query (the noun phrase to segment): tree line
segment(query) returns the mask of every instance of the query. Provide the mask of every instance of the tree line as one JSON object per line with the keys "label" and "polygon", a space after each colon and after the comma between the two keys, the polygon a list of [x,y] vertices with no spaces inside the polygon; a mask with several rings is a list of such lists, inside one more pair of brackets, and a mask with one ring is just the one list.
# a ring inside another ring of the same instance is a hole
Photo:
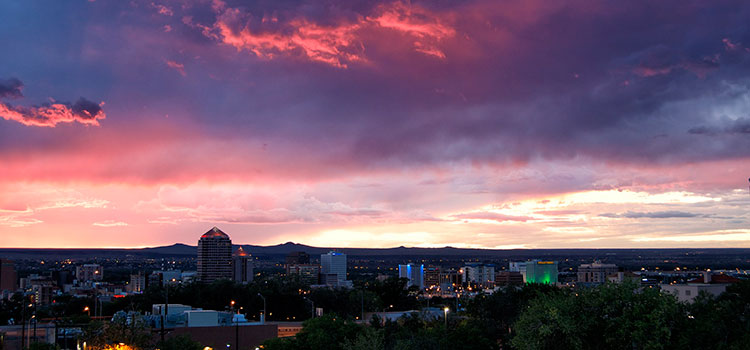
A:
{"label": "tree line", "polygon": [[[264,349],[274,350],[353,349],[393,350],[410,349],[624,349],[750,349],[750,280],[729,286],[726,292],[717,297],[701,293],[691,304],[681,303],[672,295],[634,283],[608,284],[590,288],[566,289],[536,284],[502,288],[491,294],[479,294],[471,298],[451,299],[433,298],[429,301],[418,297],[419,290],[406,288],[406,280],[396,278],[360,283],[353,289],[312,289],[295,279],[267,278],[245,285],[224,281],[207,284],[188,284],[170,287],[150,287],[144,294],[119,298],[103,305],[105,315],[112,315],[116,310],[150,312],[152,304],[164,303],[169,292],[169,302],[216,310],[229,309],[231,301],[252,319],[263,309],[262,294],[266,299],[268,320],[305,320],[303,330],[292,338],[272,339],[263,344]],[[130,343],[140,349],[165,348],[201,349],[201,345],[184,338],[169,340],[170,344],[154,344],[146,324],[126,325],[115,322],[91,321],[82,309],[94,300],[61,296],[50,306],[33,312],[55,316],[63,324],[86,324],[84,338],[91,344]],[[399,310],[419,310],[428,304],[434,307],[449,307],[448,318],[408,314],[395,321],[378,319],[377,314],[365,322],[359,322],[363,313]],[[21,296],[15,296],[0,305],[0,317],[7,319],[23,311]],[[312,318],[311,306],[324,308],[325,316]]]}

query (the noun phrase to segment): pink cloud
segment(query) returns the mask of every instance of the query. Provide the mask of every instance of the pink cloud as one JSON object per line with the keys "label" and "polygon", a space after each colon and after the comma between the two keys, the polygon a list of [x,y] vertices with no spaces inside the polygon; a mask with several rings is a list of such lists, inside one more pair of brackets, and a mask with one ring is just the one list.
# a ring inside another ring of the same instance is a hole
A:
{"label": "pink cloud", "polygon": [[152,7],[157,10],[158,13],[162,15],[169,16],[173,16],[173,11],[168,7],[164,5],[153,3],[151,3],[151,7]]}
{"label": "pink cloud", "polygon": [[217,13],[217,20],[211,27],[194,24],[188,16],[182,22],[194,27],[201,28],[205,35],[241,50],[251,51],[260,58],[271,59],[282,56],[302,58],[340,68],[346,68],[353,62],[365,63],[369,61],[365,53],[367,45],[377,45],[377,36],[387,30],[401,34],[403,39],[412,43],[414,51],[444,59],[445,55],[438,45],[441,41],[455,35],[455,30],[444,23],[440,16],[418,6],[396,2],[378,6],[370,16],[357,15],[355,19],[340,19],[332,25],[322,25],[303,17],[297,17],[281,24],[277,17],[268,18],[264,16],[260,21],[255,20],[252,15],[237,8],[230,8],[220,1],[214,1],[214,9]]}
{"label": "pink cloud", "polygon": [[92,224],[93,226],[106,227],[118,227],[127,226],[129,225],[125,222],[113,220],[104,220],[106,221],[95,222]]}
{"label": "pink cloud", "polygon": [[534,218],[526,216],[518,216],[506,215],[498,213],[490,212],[472,212],[470,213],[465,213],[454,215],[453,217],[458,219],[465,220],[490,220],[500,222],[516,221],[517,222],[525,222],[530,220],[534,220]]}
{"label": "pink cloud", "polygon": [[81,98],[79,101],[72,105],[64,103],[54,103],[44,106],[24,107],[12,106],[4,103],[0,103],[0,118],[15,121],[28,126],[53,127],[60,123],[68,123],[77,122],[86,125],[100,126],[99,120],[105,119],[106,115],[101,108],[102,104],[96,104]]}
{"label": "pink cloud", "polygon": [[168,67],[175,70],[180,73],[183,77],[187,75],[186,74],[184,64],[176,62],[171,60],[167,60],[166,63]]}
{"label": "pink cloud", "polygon": [[731,51],[739,49],[743,46],[742,45],[738,43],[733,42],[732,40],[728,38],[725,38],[721,40],[724,44],[727,51]]}
{"label": "pink cloud", "polygon": [[324,28],[303,20],[297,20],[288,24],[293,28],[293,34],[273,33],[255,33],[246,27],[237,32],[233,31],[225,22],[218,21],[215,25],[223,42],[239,49],[246,49],[256,54],[259,58],[271,59],[279,55],[300,55],[310,60],[325,63],[337,67],[346,68],[348,62],[364,60],[362,56],[353,48],[355,37],[353,31],[359,28],[357,24],[332,28]]}

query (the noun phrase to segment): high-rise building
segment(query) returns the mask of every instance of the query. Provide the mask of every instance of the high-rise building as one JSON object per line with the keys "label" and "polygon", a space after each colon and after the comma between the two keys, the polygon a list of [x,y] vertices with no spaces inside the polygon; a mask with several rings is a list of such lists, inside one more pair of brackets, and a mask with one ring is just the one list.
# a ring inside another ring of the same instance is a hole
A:
{"label": "high-rise building", "polygon": [[103,277],[104,270],[102,266],[98,264],[84,264],[84,265],[76,267],[76,278],[79,282],[102,281]]}
{"label": "high-rise building", "polygon": [[495,276],[495,286],[519,285],[523,285],[524,281],[523,276],[520,272],[516,271],[496,271]]}
{"label": "high-rise building", "polygon": [[53,299],[55,292],[57,288],[52,281],[46,280],[48,281],[41,281],[40,283],[36,283],[31,286],[32,291],[34,296],[34,301],[37,306],[45,306],[50,305]]}
{"label": "high-rise building", "polygon": [[287,276],[299,276],[300,281],[307,284],[317,284],[318,282],[320,271],[320,266],[316,264],[292,264],[286,266],[286,270]]}
{"label": "high-rise building", "polygon": [[197,273],[198,281],[204,283],[211,283],[217,280],[232,278],[232,245],[230,237],[215,226],[212,229],[202,235],[199,240],[198,245]]}
{"label": "high-rise building", "polygon": [[18,280],[13,260],[4,259],[0,259],[0,291],[14,291],[18,289]]}
{"label": "high-rise building", "polygon": [[442,270],[439,266],[428,266],[424,268],[424,287],[428,288],[433,287],[440,287],[441,274]]}
{"label": "high-rise building", "polygon": [[495,269],[494,265],[490,264],[473,264],[462,267],[461,271],[464,283],[474,283],[485,286],[494,286],[495,278]]}
{"label": "high-rise building", "polygon": [[75,277],[71,270],[64,270],[53,270],[50,275],[57,285],[62,288],[63,286],[72,284]]}
{"label": "high-rise building", "polygon": [[[336,275],[337,284],[345,284],[347,275],[347,255],[339,252],[330,251],[329,253],[321,255],[320,259],[321,263],[321,275]],[[325,280],[326,284],[331,284],[332,277],[328,276]]]}
{"label": "high-rise building", "polygon": [[253,281],[253,261],[252,257],[249,253],[245,252],[243,248],[239,247],[235,252],[232,258],[233,276],[233,281],[245,284]]}
{"label": "high-rise building", "polygon": [[408,287],[415,286],[420,289],[424,289],[424,265],[420,264],[419,265],[411,263],[404,265],[398,265],[399,273],[399,278],[408,278]]}
{"label": "high-rise building", "polygon": [[147,280],[145,275],[141,271],[137,274],[130,274],[130,281],[126,288],[130,293],[142,293],[146,288],[146,282]]}
{"label": "high-rise building", "polygon": [[589,264],[583,264],[578,267],[577,280],[580,283],[602,284],[607,282],[607,276],[618,272],[619,270],[618,266],[614,264],[604,264],[597,260],[593,263]]}
{"label": "high-rise building", "polygon": [[441,289],[446,290],[451,290],[462,285],[464,281],[463,280],[463,270],[459,269],[460,270],[451,269],[446,271],[442,271],[440,275],[440,285]]}
{"label": "high-rise building", "polygon": [[288,265],[292,265],[309,264],[310,262],[310,258],[309,254],[303,251],[295,251],[297,252],[292,252],[287,255],[285,261],[287,266]]}
{"label": "high-rise building", "polygon": [[525,283],[533,283],[556,284],[558,281],[558,265],[557,261],[552,261],[532,260],[525,263]]}

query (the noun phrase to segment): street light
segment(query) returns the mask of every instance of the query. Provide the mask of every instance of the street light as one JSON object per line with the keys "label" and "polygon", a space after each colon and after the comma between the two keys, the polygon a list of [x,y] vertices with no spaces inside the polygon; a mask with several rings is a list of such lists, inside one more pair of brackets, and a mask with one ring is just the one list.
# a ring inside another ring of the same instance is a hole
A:
{"label": "street light", "polygon": [[361,319],[364,323],[364,295],[365,291],[364,290],[364,285],[361,291]]}
{"label": "street light", "polygon": [[[37,323],[36,314],[34,314],[33,316],[32,314],[31,321],[35,322],[34,323],[34,329],[33,334],[34,342],[38,341],[37,340]],[[31,341],[30,344],[28,345],[31,345]]]}
{"label": "street light", "polygon": [[[24,297],[24,302],[22,312],[22,319],[21,340],[21,348],[24,349],[26,345],[25,343],[26,335],[25,336],[26,328],[26,310],[27,306],[25,298]],[[28,304],[28,307],[31,308],[33,304]]]}
{"label": "street light", "polygon": [[447,330],[447,315],[450,309],[448,308],[450,307],[445,307],[444,310],[445,327]]}
{"label": "street light", "polygon": [[260,293],[256,294],[263,299],[263,312],[261,322],[262,323],[264,324],[265,323],[266,311],[266,298]]}
{"label": "street light", "polygon": [[315,316],[315,312],[314,301],[311,300],[306,297],[303,298],[303,299],[310,302],[311,304],[311,318],[314,318]]}
{"label": "street light", "polygon": [[161,325],[160,334],[162,344],[165,340],[165,324],[168,320],[169,296],[169,290],[170,282],[176,282],[176,278],[172,278],[171,281],[167,281],[164,285],[165,285],[165,297],[164,312],[162,316],[161,307],[160,310]]}
{"label": "street light", "polygon": [[88,313],[87,314],[90,318],[90,308],[87,306],[85,306],[83,310],[83,311]]}
{"label": "street light", "polygon": [[[239,349],[239,308],[237,311],[237,315],[233,315],[234,320],[235,322],[235,345],[236,349]],[[234,300],[231,300],[230,305],[231,303],[232,312],[234,312],[235,302]]]}

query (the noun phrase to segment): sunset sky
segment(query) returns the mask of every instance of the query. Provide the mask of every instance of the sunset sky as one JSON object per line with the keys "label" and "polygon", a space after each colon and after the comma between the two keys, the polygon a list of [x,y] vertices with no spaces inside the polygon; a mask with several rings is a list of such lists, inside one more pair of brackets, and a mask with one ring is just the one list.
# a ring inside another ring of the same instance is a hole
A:
{"label": "sunset sky", "polygon": [[216,225],[231,236],[234,243],[268,245],[291,241],[318,246],[355,247],[615,248],[624,247],[750,247],[750,3],[746,1],[607,1],[479,0],[458,1],[262,0],[36,1],[0,1],[0,247],[137,247],[196,242],[201,234]]}

